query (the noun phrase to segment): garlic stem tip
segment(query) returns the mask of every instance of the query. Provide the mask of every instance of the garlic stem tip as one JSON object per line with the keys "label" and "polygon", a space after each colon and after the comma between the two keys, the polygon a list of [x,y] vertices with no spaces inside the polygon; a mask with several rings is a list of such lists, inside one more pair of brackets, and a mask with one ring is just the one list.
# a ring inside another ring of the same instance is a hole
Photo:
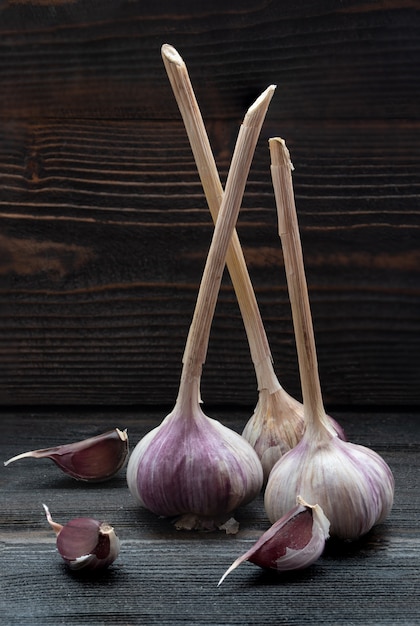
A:
{"label": "garlic stem tip", "polygon": [[168,60],[169,62],[181,67],[185,64],[181,56],[178,52],[172,45],[168,44],[163,44],[161,48],[161,52],[162,56]]}
{"label": "garlic stem tip", "polygon": [[121,440],[122,441],[124,442],[128,440],[128,435],[127,428],[123,429],[125,430],[120,430],[117,426],[116,430]]}

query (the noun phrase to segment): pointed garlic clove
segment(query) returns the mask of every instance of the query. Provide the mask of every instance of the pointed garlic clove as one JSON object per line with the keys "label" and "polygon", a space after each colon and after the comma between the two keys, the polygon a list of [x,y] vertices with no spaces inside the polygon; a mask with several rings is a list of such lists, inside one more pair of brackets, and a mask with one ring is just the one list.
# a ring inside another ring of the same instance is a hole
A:
{"label": "pointed garlic clove", "polygon": [[127,431],[116,428],[114,430],[74,443],[30,451],[15,456],[4,462],[5,466],[15,461],[25,458],[47,458],[52,460],[62,471],[76,479],[85,481],[98,482],[110,479],[123,467],[127,459],[129,448]]}
{"label": "pointed garlic clove", "polygon": [[318,559],[324,549],[326,540],[329,536],[329,522],[319,505],[309,505],[298,495],[296,506],[275,523],[264,533],[251,549],[234,561],[219,581],[218,586],[222,583],[226,576],[242,563],[247,560],[265,569],[271,569],[280,572],[307,568]]}
{"label": "pointed garlic clove", "polygon": [[43,504],[47,519],[57,536],[57,549],[63,559],[72,570],[97,570],[106,568],[117,558],[120,548],[120,542],[114,531],[113,527],[106,523],[90,518],[75,518],[71,520],[64,526],[53,521],[48,507]]}

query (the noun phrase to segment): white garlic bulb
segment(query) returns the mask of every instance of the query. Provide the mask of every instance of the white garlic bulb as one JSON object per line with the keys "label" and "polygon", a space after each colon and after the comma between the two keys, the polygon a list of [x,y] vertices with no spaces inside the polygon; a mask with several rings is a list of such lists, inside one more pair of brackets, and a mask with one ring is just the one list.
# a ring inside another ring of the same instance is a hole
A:
{"label": "white garlic bulb", "polygon": [[341,440],[336,434],[321,426],[315,431],[311,429],[306,431],[300,443],[279,460],[270,473],[264,497],[265,508],[270,521],[275,522],[292,507],[298,493],[308,502],[316,502],[321,506],[331,525],[330,530],[331,535],[343,539],[353,540],[368,532],[374,525],[383,521],[389,513],[393,504],[394,488],[394,480],[391,470],[383,459],[374,451],[366,447]]}
{"label": "white garlic bulb", "polygon": [[300,440],[304,430],[303,409],[302,404],[289,395],[282,389],[271,394],[267,389],[261,389],[255,411],[247,423],[242,433],[243,437],[253,446],[261,461],[264,473],[264,480],[266,481],[271,470],[275,464],[286,452],[295,447]]}
{"label": "white garlic bulb", "polygon": [[271,170],[278,213],[279,233],[281,238],[297,348],[304,408],[305,430],[302,440],[276,463],[269,476],[264,501],[269,520],[273,522],[289,511],[299,493],[306,501],[319,503],[330,522],[330,533],[342,539],[356,539],[370,530],[372,526],[384,520],[391,510],[394,494],[394,480],[391,470],[380,456],[368,448],[340,440],[325,411],[321,392],[313,327],[291,176],[292,166],[289,153],[282,138],[272,138],[269,142],[272,163]]}

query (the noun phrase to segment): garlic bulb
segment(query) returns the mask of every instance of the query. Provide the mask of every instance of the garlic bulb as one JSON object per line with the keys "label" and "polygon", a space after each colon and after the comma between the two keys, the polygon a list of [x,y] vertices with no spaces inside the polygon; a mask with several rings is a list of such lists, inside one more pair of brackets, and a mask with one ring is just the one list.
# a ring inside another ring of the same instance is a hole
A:
{"label": "garlic bulb", "polygon": [[309,505],[298,495],[296,506],[272,525],[249,550],[237,559],[227,570],[219,581],[218,586],[222,583],[226,576],[242,563],[247,560],[263,568],[270,569],[280,572],[307,568],[318,559],[324,549],[326,540],[329,536],[329,522],[319,505]]}
{"label": "garlic bulb", "polygon": [[316,427],[307,429],[300,443],[277,462],[269,476],[264,498],[265,509],[271,522],[275,522],[290,508],[299,492],[306,501],[319,503],[331,524],[330,531],[331,535],[343,539],[353,540],[367,533],[374,525],[383,521],[388,515],[393,503],[394,481],[391,470],[382,458],[375,452],[367,447],[343,441],[320,422]]}
{"label": "garlic bulb", "polygon": [[305,417],[305,432],[299,444],[280,459],[271,471],[266,488],[264,503],[267,514],[271,522],[275,522],[290,509],[299,493],[307,502],[318,502],[330,522],[330,534],[343,539],[355,539],[369,531],[373,525],[383,521],[391,510],[394,493],[394,480],[390,468],[378,454],[366,447],[340,440],[325,412],[322,399],[313,329],[291,178],[291,164],[288,151],[283,140],[276,138],[269,141],[272,163],[271,168],[279,220],[279,233],[281,237],[297,347]]}
{"label": "garlic bulb", "polygon": [[64,526],[53,521],[48,507],[43,504],[47,519],[57,536],[57,549],[66,564],[73,570],[81,570],[88,571],[106,569],[117,557],[120,550],[120,542],[114,531],[113,527],[106,523],[90,518],[75,518],[71,520]]}
{"label": "garlic bulb", "polygon": [[246,504],[257,496],[262,486],[262,467],[254,450],[240,435],[204,414],[198,403],[198,379],[192,384],[182,388],[174,409],[159,426],[147,434],[135,448],[129,460],[127,470],[127,481],[131,493],[141,505],[158,515],[172,517],[181,516],[177,523],[178,528],[212,529],[221,527],[238,507]]}
{"label": "garlic bulb", "polygon": [[[292,398],[281,386],[274,371],[271,351],[237,232],[233,230],[226,258],[226,263],[237,298],[249,344],[251,356],[255,369],[259,394],[257,408],[242,434],[255,448],[263,464],[265,480],[275,462],[300,440],[303,430],[303,405]],[[164,43],[162,47],[162,57],[186,130],[211,215],[216,224],[224,192],[198,103],[190,80],[185,62],[173,46]]]}
{"label": "garlic bulb", "polygon": [[253,446],[261,461],[264,473],[264,480],[266,481],[273,466],[286,452],[295,447],[300,440],[304,431],[303,408],[301,404],[285,392],[281,395],[277,393],[271,393],[266,389],[260,389],[258,402],[253,415],[247,423],[242,433],[243,437]]}
{"label": "garlic bulb", "polygon": [[246,114],[238,136],[226,185],[226,189],[207,258],[183,357],[183,366],[178,396],[174,409],[155,430],[149,433],[138,443],[129,460],[127,471],[127,481],[131,494],[145,507],[162,516],[181,516],[177,526],[188,528],[215,528],[224,525],[237,507],[255,498],[263,485],[263,471],[258,457],[252,446],[239,435],[204,414],[200,407],[200,384],[202,368],[206,355],[209,336],[229,244],[239,211],[248,174],[259,133],[274,90],[272,85],[255,101]]}
{"label": "garlic bulb", "polygon": [[[269,474],[279,459],[287,452],[295,447],[302,438],[305,427],[303,412],[303,405],[288,394],[283,389],[281,394],[278,392],[270,393],[265,389],[261,389],[259,393],[259,399],[253,415],[247,423],[241,435],[255,448],[262,464],[264,473],[264,482],[267,482]],[[337,434],[341,439],[346,440],[344,429],[331,417],[327,415],[327,419]]]}
{"label": "garlic bulb", "polygon": [[47,458],[52,460],[62,471],[76,479],[85,481],[98,482],[110,479],[124,466],[128,456],[128,433],[117,428],[99,435],[74,443],[30,451],[15,456],[4,462],[5,466],[15,461],[25,458]]}

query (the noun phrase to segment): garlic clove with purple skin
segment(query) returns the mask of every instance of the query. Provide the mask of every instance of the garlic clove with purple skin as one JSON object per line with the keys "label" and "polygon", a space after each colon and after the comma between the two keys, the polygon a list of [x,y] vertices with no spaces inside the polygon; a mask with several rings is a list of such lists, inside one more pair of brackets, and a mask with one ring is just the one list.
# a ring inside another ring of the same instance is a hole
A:
{"label": "garlic clove with purple skin", "polygon": [[271,569],[279,572],[303,569],[308,567],[320,557],[325,547],[325,543],[329,536],[329,522],[319,505],[309,505],[298,495],[296,505],[288,512],[271,526],[249,550],[233,562],[219,581],[218,586],[222,583],[226,576],[242,563],[247,560],[265,569]]}
{"label": "garlic clove with purple skin", "polygon": [[4,462],[5,466],[15,461],[25,458],[47,458],[53,461],[62,471],[78,480],[93,482],[99,482],[107,480],[116,475],[125,464],[127,460],[129,448],[127,431],[116,428],[114,430],[74,443],[30,451],[15,456]]}
{"label": "garlic clove with purple skin", "polygon": [[329,522],[319,505],[309,505],[298,495],[296,505],[280,519],[273,524],[247,552],[234,561],[219,581],[218,586],[222,583],[226,576],[243,562],[247,560],[265,569],[271,569],[279,572],[303,569],[309,566],[317,560],[324,550],[326,540],[329,536]]}
{"label": "garlic clove with purple skin", "polygon": [[180,395],[174,409],[159,426],[151,431],[137,444],[130,457],[127,468],[127,481],[130,492],[140,505],[160,516],[178,518],[176,524],[177,528],[210,530],[223,527],[238,507],[252,501],[259,493],[263,483],[262,467],[256,452],[242,436],[203,413],[197,401],[198,381],[194,382],[191,395],[184,391]]}
{"label": "garlic clove with purple skin", "polygon": [[106,523],[90,518],[75,518],[71,520],[64,526],[53,521],[48,507],[43,504],[47,519],[57,536],[57,550],[70,569],[77,571],[81,570],[90,571],[104,569],[114,562],[120,552],[120,542],[114,531],[113,527]]}

